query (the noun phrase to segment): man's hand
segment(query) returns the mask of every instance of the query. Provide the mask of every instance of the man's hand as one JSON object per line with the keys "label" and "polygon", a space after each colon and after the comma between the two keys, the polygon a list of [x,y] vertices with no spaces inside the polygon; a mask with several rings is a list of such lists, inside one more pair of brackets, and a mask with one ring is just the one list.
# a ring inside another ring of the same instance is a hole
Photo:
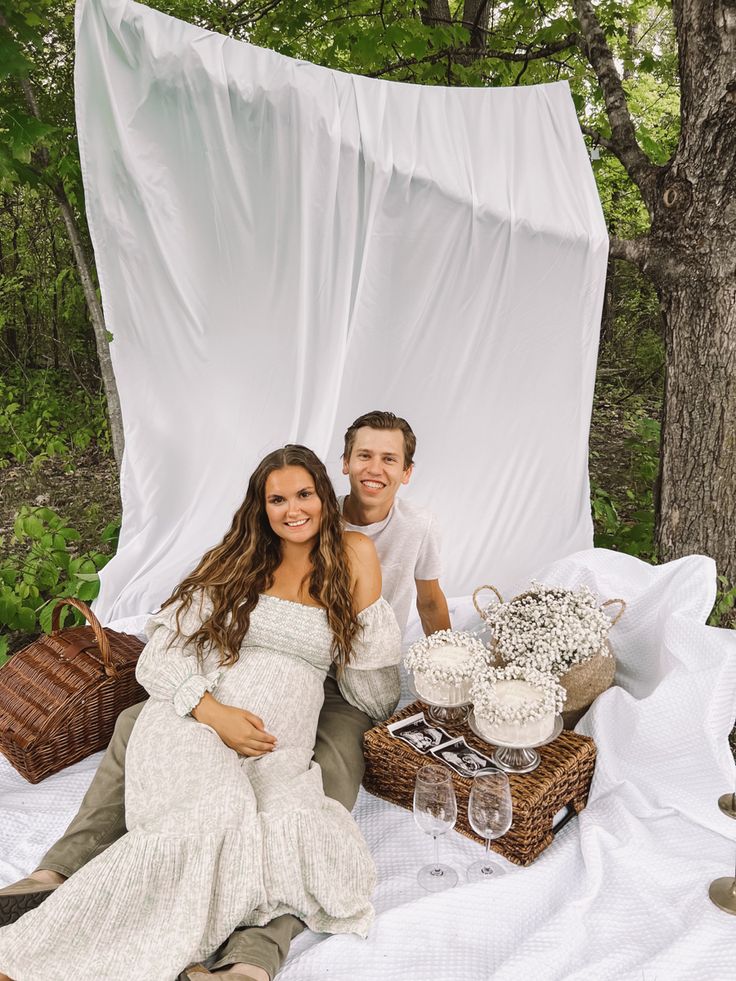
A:
{"label": "man's hand", "polygon": [[256,757],[272,751],[276,748],[276,738],[265,730],[263,722],[260,718],[249,711],[221,703],[207,691],[191,714],[199,722],[207,725],[214,730],[225,744],[243,756]]}

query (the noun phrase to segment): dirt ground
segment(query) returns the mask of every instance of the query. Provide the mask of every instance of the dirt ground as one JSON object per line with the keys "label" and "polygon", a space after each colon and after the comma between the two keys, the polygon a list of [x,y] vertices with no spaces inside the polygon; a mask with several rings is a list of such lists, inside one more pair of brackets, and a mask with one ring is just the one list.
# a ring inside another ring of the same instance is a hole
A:
{"label": "dirt ground", "polygon": [[12,465],[0,471],[0,534],[3,556],[18,551],[19,546],[11,541],[15,515],[22,505],[48,507],[58,513],[82,535],[77,550],[84,551],[99,545],[101,531],[120,514],[120,500],[117,468],[112,458],[103,454],[94,447],[71,457],[54,457],[46,459],[38,465],[31,463]]}

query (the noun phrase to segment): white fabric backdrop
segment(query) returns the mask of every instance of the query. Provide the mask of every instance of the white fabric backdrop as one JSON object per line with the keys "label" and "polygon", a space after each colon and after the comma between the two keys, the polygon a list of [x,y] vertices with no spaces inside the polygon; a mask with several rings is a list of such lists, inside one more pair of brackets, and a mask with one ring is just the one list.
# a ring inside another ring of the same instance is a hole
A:
{"label": "white fabric backdrop", "polygon": [[587,442],[608,241],[592,174],[566,83],[498,90],[430,88],[357,77],[292,60],[191,26],[125,0],[78,0],[77,115],[89,218],[124,415],[126,452],[122,475],[123,521],[120,551],[103,573],[97,612],[105,622],[154,609],[205,549],[219,539],[244,494],[246,478],[262,454],[288,441],[304,442],[325,458],[337,476],[344,429],[355,416],[374,407],[406,414],[419,436],[418,468],[406,493],[435,510],[443,530],[447,594],[466,593],[483,580],[513,591],[537,564],[590,545]]}
{"label": "white fabric backdrop", "polygon": [[[597,550],[575,555],[537,573],[546,582],[574,586],[584,582],[601,597],[624,596],[629,607],[610,637],[618,663],[617,686],[602,696],[577,728],[596,739],[598,757],[589,806],[561,832],[549,849],[527,870],[509,866],[510,874],[489,884],[461,885],[443,895],[427,895],[416,883],[416,871],[432,857],[432,841],[417,830],[410,813],[362,792],[355,813],[379,866],[379,883],[374,899],[379,914],[367,940],[305,934],[296,941],[279,981],[431,981],[529,981],[725,981],[734,977],[734,917],[711,906],[706,889],[713,878],[733,874],[736,857],[736,823],[719,812],[717,798],[734,787],[736,771],[727,743],[736,704],[736,632],[703,626],[715,595],[715,569],[711,560],[695,556],[654,568],[628,556]],[[32,788],[0,756],[0,886],[29,872],[72,817],[100,757],[92,757]],[[453,831],[442,844],[442,857],[462,872],[482,849]],[[479,623],[468,598],[451,603],[456,625],[475,627]]]}

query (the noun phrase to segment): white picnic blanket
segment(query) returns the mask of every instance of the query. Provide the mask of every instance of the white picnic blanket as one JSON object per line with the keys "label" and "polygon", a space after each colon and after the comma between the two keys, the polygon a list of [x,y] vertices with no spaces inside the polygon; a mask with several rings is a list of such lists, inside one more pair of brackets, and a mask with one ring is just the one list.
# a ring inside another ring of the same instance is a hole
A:
{"label": "white picnic blanket", "polygon": [[[560,832],[552,846],[527,870],[506,865],[510,874],[486,884],[468,885],[462,879],[463,870],[482,849],[453,831],[442,844],[442,857],[461,873],[461,884],[448,892],[428,896],[416,883],[416,871],[432,857],[431,841],[416,828],[410,813],[362,792],[355,813],[378,864],[380,879],[375,898],[378,916],[368,939],[303,935],[294,944],[281,981],[436,981],[525,981],[532,976],[548,981],[726,981],[735,975],[736,919],[712,906],[706,892],[711,879],[733,873],[736,856],[736,824],[718,811],[717,798],[735,786],[736,773],[727,742],[736,707],[736,633],[703,626],[714,597],[715,571],[712,560],[695,555],[657,568],[602,549],[575,554],[537,573],[541,581],[571,586],[586,583],[602,598],[623,596],[629,607],[610,640],[618,660],[617,686],[603,695],[577,728],[596,739],[599,754],[588,808]],[[71,818],[98,762],[95,756],[32,788],[0,758],[0,882],[7,883],[29,872]],[[469,598],[451,603],[455,627],[479,626]]]}

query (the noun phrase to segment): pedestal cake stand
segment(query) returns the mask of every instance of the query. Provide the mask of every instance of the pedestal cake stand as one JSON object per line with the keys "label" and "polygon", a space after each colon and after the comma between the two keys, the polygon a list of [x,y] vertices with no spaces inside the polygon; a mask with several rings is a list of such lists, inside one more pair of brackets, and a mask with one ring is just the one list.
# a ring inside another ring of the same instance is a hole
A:
{"label": "pedestal cake stand", "polygon": [[445,723],[451,725],[459,725],[467,722],[470,703],[468,700],[451,704],[433,701],[417,691],[414,681],[413,674],[409,671],[409,690],[412,695],[428,706],[428,718],[438,725]]}
{"label": "pedestal cake stand", "polygon": [[555,717],[554,726],[551,734],[543,740],[532,744],[519,745],[500,742],[489,743],[486,737],[479,731],[472,711],[468,719],[469,726],[475,735],[491,746],[496,746],[492,759],[496,766],[508,773],[522,774],[533,771],[539,766],[540,757],[535,749],[553,741],[559,736],[563,728],[563,719],[560,714]]}

